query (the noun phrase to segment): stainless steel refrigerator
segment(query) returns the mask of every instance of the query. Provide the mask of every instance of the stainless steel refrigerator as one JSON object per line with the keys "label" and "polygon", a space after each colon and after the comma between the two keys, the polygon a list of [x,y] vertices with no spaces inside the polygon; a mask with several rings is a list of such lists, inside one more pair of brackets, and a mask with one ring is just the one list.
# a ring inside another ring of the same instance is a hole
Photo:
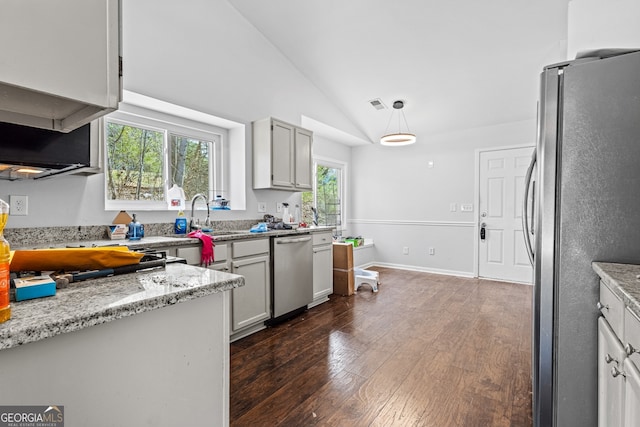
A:
{"label": "stainless steel refrigerator", "polygon": [[537,145],[529,172],[524,209],[525,236],[534,268],[532,360],[533,411],[534,426],[581,427],[597,427],[597,308],[599,281],[591,266],[592,261],[640,263],[640,51],[601,50],[575,60],[545,67],[541,75]]}

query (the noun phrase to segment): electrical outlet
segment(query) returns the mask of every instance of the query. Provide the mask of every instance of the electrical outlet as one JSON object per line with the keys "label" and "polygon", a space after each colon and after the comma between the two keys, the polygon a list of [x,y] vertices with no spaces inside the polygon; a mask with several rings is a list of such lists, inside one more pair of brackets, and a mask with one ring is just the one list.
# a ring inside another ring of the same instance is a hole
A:
{"label": "electrical outlet", "polygon": [[28,215],[28,196],[24,195],[9,195],[10,205],[10,215],[17,216],[24,216]]}
{"label": "electrical outlet", "polygon": [[473,210],[473,204],[461,204],[461,211],[464,212],[472,212]]}
{"label": "electrical outlet", "polygon": [[257,208],[258,213],[266,213],[266,203],[264,202],[258,202],[258,210]]}
{"label": "electrical outlet", "polygon": [[409,247],[403,247],[403,253],[404,255],[408,255],[409,253]]}
{"label": "electrical outlet", "polygon": [[429,255],[435,255],[435,248],[431,248],[433,247],[429,248]]}
{"label": "electrical outlet", "polygon": [[280,213],[281,211],[282,213],[283,204],[281,202],[277,202],[279,203],[276,203],[276,212]]}

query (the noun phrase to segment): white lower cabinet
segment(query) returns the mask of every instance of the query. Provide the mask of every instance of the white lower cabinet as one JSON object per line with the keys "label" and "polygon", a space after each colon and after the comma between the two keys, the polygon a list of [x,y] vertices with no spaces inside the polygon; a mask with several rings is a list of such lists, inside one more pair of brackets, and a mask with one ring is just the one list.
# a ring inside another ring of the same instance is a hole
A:
{"label": "white lower cabinet", "polygon": [[231,272],[244,276],[245,285],[232,290],[231,297],[231,341],[235,340],[248,335],[265,327],[263,322],[271,317],[270,250],[269,238],[231,242],[232,250]]}
{"label": "white lower cabinet", "polygon": [[625,381],[626,383],[624,394],[624,427],[635,427],[640,426],[640,373],[637,367],[630,359],[626,359],[624,363],[624,371],[626,375]]}
{"label": "white lower cabinet", "polygon": [[623,398],[625,385],[624,378],[622,374],[625,355],[622,345],[607,322],[604,317],[600,317],[598,322],[598,427],[622,427],[623,406],[624,402]]}
{"label": "white lower cabinet", "polygon": [[228,255],[228,243],[216,243],[214,249],[214,262],[208,266],[209,269],[226,272],[230,272],[230,259]]}
{"label": "white lower cabinet", "polygon": [[328,295],[333,293],[333,243],[332,232],[326,233],[318,233],[313,235],[313,302],[307,306],[312,307],[322,303],[328,301]]}
{"label": "white lower cabinet", "polygon": [[598,318],[598,427],[640,427],[640,373],[637,366],[640,361],[640,319],[636,315],[614,292],[601,281],[600,286],[600,299],[599,308],[604,317]]}
{"label": "white lower cabinet", "polygon": [[196,266],[200,265],[201,261],[201,246],[199,245],[197,246],[192,246],[178,247],[176,250],[176,256],[185,259],[187,264]]}

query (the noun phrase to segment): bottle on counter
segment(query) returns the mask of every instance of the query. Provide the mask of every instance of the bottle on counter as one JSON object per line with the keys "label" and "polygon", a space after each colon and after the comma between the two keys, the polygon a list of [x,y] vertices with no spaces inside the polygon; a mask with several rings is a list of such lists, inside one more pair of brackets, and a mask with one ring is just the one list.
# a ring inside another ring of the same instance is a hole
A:
{"label": "bottle on counter", "polygon": [[183,211],[180,211],[177,216],[175,220],[174,230],[175,234],[186,234],[187,232],[187,220],[185,216]]}
{"label": "bottle on counter", "polygon": [[10,246],[4,237],[3,233],[9,214],[9,205],[1,199],[0,202],[0,323],[7,321],[11,318],[10,295]]}
{"label": "bottle on counter", "polygon": [[140,240],[144,236],[144,232],[142,224],[136,219],[136,214],[132,214],[132,221],[129,223],[127,236],[129,240]]}

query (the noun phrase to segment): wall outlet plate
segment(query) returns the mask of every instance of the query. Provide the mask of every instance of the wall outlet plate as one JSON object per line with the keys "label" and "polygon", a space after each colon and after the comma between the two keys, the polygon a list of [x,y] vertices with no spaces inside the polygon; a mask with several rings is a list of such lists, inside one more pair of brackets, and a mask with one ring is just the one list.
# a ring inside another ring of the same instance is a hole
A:
{"label": "wall outlet plate", "polygon": [[282,212],[282,210],[283,206],[281,202],[277,202],[279,203],[276,203],[276,212],[278,212],[278,213]]}
{"label": "wall outlet plate", "polygon": [[461,204],[461,211],[464,212],[472,212],[473,210],[473,204]]}
{"label": "wall outlet plate", "polygon": [[24,216],[28,215],[28,196],[24,195],[10,195],[9,197],[10,211],[10,215],[17,216]]}
{"label": "wall outlet plate", "polygon": [[266,203],[264,202],[258,202],[258,210],[257,208],[258,213],[266,213]]}

